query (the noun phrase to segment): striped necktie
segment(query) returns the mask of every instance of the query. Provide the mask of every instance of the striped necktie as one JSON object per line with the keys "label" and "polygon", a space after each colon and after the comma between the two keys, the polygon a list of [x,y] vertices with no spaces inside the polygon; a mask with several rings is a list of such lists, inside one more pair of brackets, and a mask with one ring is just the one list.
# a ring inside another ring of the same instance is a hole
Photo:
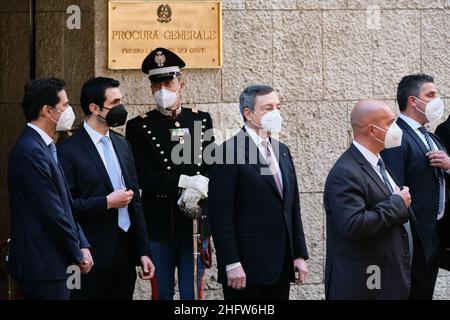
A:
{"label": "striped necktie", "polygon": [[[444,174],[442,170],[442,169],[434,167],[435,173],[438,179],[439,189],[439,197],[438,212],[438,216],[442,216],[444,214],[445,206],[445,189]],[[424,135],[424,136],[427,143],[427,147],[428,151],[432,151],[436,150],[435,145],[432,140],[430,133],[427,131],[425,127],[421,127],[417,129]]]}

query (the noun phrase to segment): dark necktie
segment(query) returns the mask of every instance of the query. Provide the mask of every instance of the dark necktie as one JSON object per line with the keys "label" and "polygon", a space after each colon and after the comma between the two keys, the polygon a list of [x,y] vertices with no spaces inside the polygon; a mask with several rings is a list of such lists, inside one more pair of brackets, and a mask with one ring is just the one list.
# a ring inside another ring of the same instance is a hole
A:
{"label": "dark necktie", "polygon": [[395,192],[394,191],[391,184],[390,184],[386,169],[384,162],[382,159],[383,158],[379,158],[377,165],[380,167],[380,171],[384,182],[385,184],[388,188],[391,193]]}
{"label": "dark necktie", "polygon": [[[444,174],[442,170],[442,169],[434,167],[435,172],[438,179],[439,189],[439,195],[438,216],[439,216],[443,214],[445,209],[445,195]],[[433,142],[430,134],[426,129],[425,127],[420,127],[418,130],[423,134],[427,143],[427,147],[428,151],[432,151],[437,150]]]}
{"label": "dark necktie", "polygon": [[[384,162],[380,157],[377,164],[379,166],[382,177],[385,184],[387,186],[391,193],[395,192],[394,191],[392,186],[389,180],[388,176]],[[410,256],[410,262],[412,262],[413,248],[413,239],[410,224],[408,219],[408,222],[404,223],[403,225],[408,236],[408,240]]]}

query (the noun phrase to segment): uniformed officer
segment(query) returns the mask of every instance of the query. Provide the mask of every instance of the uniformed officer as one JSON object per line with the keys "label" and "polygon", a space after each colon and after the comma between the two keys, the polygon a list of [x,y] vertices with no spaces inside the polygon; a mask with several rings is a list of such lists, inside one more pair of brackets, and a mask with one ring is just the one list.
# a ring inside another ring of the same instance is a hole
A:
{"label": "uniformed officer", "polygon": [[[193,219],[185,214],[180,208],[206,208],[205,202],[208,192],[208,167],[203,158],[205,151],[214,140],[211,117],[208,113],[182,107],[181,97],[185,84],[181,77],[180,69],[185,66],[183,60],[172,52],[164,48],[157,48],[146,57],[142,64],[142,71],[149,75],[152,93],[156,103],[156,109],[130,120],[126,128],[126,137],[130,142],[135,159],[151,245],[152,256],[156,269],[156,275],[152,281],[152,299],[171,300],[174,294],[174,274],[176,266],[178,273],[180,299],[194,299],[193,242]],[[207,259],[199,259],[198,275],[199,297],[202,297],[202,277]],[[203,251],[207,257],[206,245],[207,241],[199,241]],[[205,210],[202,213],[203,231],[205,231]]]}

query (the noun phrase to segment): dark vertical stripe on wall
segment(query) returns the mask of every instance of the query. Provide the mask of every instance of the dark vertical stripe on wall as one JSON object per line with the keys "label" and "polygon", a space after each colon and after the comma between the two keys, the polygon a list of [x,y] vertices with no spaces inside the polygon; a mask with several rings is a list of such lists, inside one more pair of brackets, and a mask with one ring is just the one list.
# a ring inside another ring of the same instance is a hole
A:
{"label": "dark vertical stripe on wall", "polygon": [[36,13],[36,0],[29,0],[30,10],[30,46],[29,44],[30,50],[30,79],[34,79],[36,75],[36,40],[35,42],[36,36],[36,27],[35,23]]}

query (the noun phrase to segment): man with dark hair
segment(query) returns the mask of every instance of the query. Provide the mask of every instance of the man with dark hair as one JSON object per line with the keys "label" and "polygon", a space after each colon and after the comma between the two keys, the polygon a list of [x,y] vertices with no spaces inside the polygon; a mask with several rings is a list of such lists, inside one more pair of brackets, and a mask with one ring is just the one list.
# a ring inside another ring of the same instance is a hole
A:
{"label": "man with dark hair", "polygon": [[397,95],[397,100],[401,113],[397,120],[397,124],[404,131],[401,146],[396,148],[387,149],[381,152],[382,158],[398,180],[401,186],[409,186],[412,199],[411,207],[417,219],[419,236],[424,248],[425,264],[422,268],[413,259],[411,299],[432,299],[439,266],[439,256],[440,248],[438,228],[440,220],[447,216],[448,198],[450,159],[445,148],[438,137],[428,131],[423,125],[441,119],[444,111],[444,105],[440,99],[432,77],[424,74],[416,74],[403,77],[398,86]]}
{"label": "man with dark hair", "polygon": [[[423,84],[428,83],[434,83],[434,79],[430,76],[425,74],[416,74],[412,75],[406,76],[401,79],[398,85],[397,94],[397,101],[400,111],[402,112],[406,110],[408,105],[408,101],[410,97],[418,97],[421,91]],[[433,99],[433,96],[437,92],[433,92],[429,98]]]}
{"label": "man with dark hair", "polygon": [[149,233],[153,258],[156,266],[156,275],[152,282],[152,299],[172,300],[174,293],[174,272],[177,267],[180,298],[190,300],[197,298],[194,293],[198,291],[198,298],[202,298],[204,262],[209,264],[207,240],[198,242],[201,254],[198,258],[197,285],[195,290],[194,284],[193,241],[194,227],[197,221],[202,225],[203,235],[207,236],[205,221],[206,214],[204,202],[206,201],[208,190],[208,167],[203,158],[205,150],[214,140],[212,133],[212,120],[208,113],[199,111],[195,108],[190,109],[182,107],[181,98],[185,83],[181,79],[181,70],[185,65],[182,59],[174,53],[164,48],[156,48],[146,57],[142,64],[142,71],[150,76],[151,90],[157,105],[156,109],[130,120],[127,125],[126,136],[132,147],[135,158]]}
{"label": "man with dark hair", "polygon": [[240,111],[246,122],[242,130],[215,150],[216,162],[213,166],[210,173],[209,204],[209,219],[218,261],[218,280],[223,286],[225,300],[244,300],[289,299],[290,282],[303,283],[308,272],[306,262],[308,255],[301,219],[298,184],[294,164],[288,147],[274,138],[272,134],[281,132],[282,119],[279,111],[280,103],[277,95],[269,85],[253,85],[245,89],[240,95]]}
{"label": "man with dark hair", "polygon": [[72,264],[78,265],[83,273],[88,273],[94,263],[89,250],[90,246],[82,230],[74,218],[72,210],[72,199],[61,168],[53,138],[56,132],[70,129],[75,119],[64,88],[64,81],[53,78],[31,80],[26,84],[22,107],[27,126],[11,151],[8,169],[8,188],[10,200],[11,226],[11,245],[8,265],[9,271],[18,284],[25,299],[69,299],[70,293],[67,283],[67,267]]}
{"label": "man with dark hair", "polygon": [[127,112],[122,102],[123,96],[119,87],[119,81],[110,78],[99,77],[88,80],[83,86],[81,96],[81,105],[87,119],[74,135],[63,143],[58,153],[74,200],[74,211],[92,246],[92,255],[97,263],[90,274],[82,276],[80,290],[72,289],[72,299],[132,299],[135,285],[136,275],[135,265],[140,265],[144,273],[143,279],[150,279],[153,275],[154,267],[150,259],[149,242],[139,192],[138,182],[131,148],[125,139],[110,130],[110,128],[125,125]]}

